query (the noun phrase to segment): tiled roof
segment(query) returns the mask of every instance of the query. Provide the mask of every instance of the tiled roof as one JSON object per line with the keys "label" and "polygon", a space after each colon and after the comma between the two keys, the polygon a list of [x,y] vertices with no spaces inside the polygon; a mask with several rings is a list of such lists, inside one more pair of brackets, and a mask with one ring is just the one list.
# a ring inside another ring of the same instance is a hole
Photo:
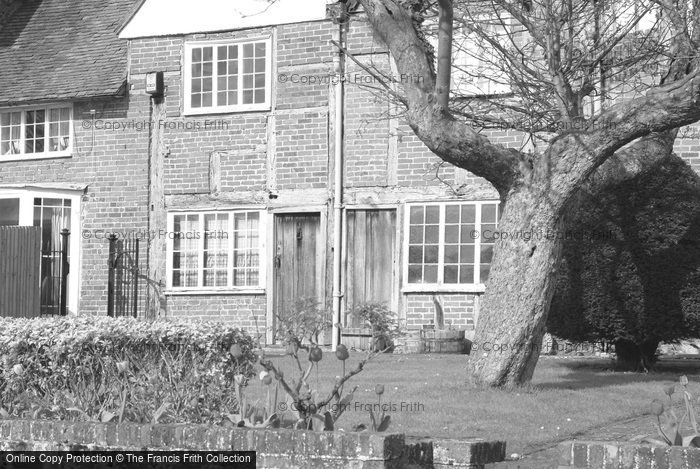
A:
{"label": "tiled roof", "polygon": [[0,30],[0,104],[16,104],[44,100],[57,100],[117,95],[124,92],[127,69],[127,42],[118,38],[117,31],[138,0],[25,0]]}

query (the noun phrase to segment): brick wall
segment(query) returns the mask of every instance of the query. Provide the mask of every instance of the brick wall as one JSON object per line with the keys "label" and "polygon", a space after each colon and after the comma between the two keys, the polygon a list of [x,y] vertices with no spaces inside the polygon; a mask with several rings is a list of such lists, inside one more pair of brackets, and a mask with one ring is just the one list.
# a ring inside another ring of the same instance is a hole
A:
{"label": "brick wall", "polygon": [[[351,187],[383,187],[388,185],[388,162],[390,131],[389,125],[390,107],[385,95],[376,91],[381,85],[377,85],[373,77],[353,62],[349,62],[345,94],[345,175],[345,185]],[[381,69],[387,69],[388,57],[383,54],[362,60],[369,66],[375,66]]]}
{"label": "brick wall", "polygon": [[261,332],[265,333],[266,321],[266,298],[264,294],[256,295],[177,295],[169,296],[167,300],[167,315],[179,319],[186,319],[190,320],[203,319],[234,323],[252,334],[256,329],[256,322]]}
{"label": "brick wall", "polygon": [[[80,217],[82,233],[71,233],[81,238],[81,286],[79,310],[86,314],[106,314],[108,241],[103,237],[109,232],[145,232],[147,228],[148,129],[124,126],[129,122],[143,122],[143,115],[129,108],[127,99],[105,101],[76,103],[73,108],[74,122],[74,149],[72,157],[38,160],[28,160],[0,163],[0,184],[63,183],[84,184],[88,187],[82,198],[81,213],[72,215]],[[71,281],[78,281],[78,269],[74,269]],[[94,119],[90,111],[95,110]]]}
{"label": "brick wall", "polygon": [[281,429],[266,430],[196,425],[151,425],[124,423],[114,424],[33,420],[0,420],[0,451],[143,451],[176,450],[215,451],[256,451],[257,466],[270,469],[285,468],[314,468],[343,469],[349,467],[361,469],[412,469],[447,466],[456,468],[475,469],[489,463],[501,461],[505,458],[506,444],[501,441],[486,441],[481,439],[451,440],[408,438],[401,434],[364,432],[321,432]]}
{"label": "brick wall", "polygon": [[[475,294],[466,294],[446,293],[438,295],[438,299],[442,305],[445,326],[452,326],[457,329],[473,329],[475,318]],[[435,312],[434,294],[426,294],[410,293],[405,295],[406,327],[410,329],[418,329],[425,324],[434,324]]]}
{"label": "brick wall", "polygon": [[559,463],[561,468],[592,469],[604,468],[617,469],[639,469],[646,468],[667,469],[694,469],[700,467],[700,449],[696,448],[673,446],[674,447],[625,443],[604,442],[568,441],[559,444]]}

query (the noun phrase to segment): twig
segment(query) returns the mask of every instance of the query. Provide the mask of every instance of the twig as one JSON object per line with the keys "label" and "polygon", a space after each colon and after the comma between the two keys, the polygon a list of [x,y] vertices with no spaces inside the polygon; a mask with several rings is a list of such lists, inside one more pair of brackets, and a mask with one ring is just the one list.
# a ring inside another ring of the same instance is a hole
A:
{"label": "twig", "polygon": [[365,364],[373,359],[381,353],[389,349],[389,346],[381,352],[373,352],[368,355],[368,357],[361,361],[358,365],[356,369],[349,372],[336,383],[333,389],[328,397],[317,405],[318,408],[321,408],[325,406],[335,397],[341,398],[342,396],[339,395],[338,390],[342,387],[345,382],[357,374],[361,372]]}

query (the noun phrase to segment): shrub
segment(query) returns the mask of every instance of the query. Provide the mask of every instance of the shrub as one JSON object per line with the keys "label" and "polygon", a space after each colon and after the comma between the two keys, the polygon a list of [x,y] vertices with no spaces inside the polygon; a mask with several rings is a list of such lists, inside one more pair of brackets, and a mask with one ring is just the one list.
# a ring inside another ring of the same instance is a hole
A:
{"label": "shrub", "polygon": [[[0,319],[0,413],[6,416],[71,420],[124,420],[136,422],[197,423],[214,423],[223,419],[222,415],[236,408],[234,376],[241,373],[247,380],[255,375],[253,339],[244,332],[232,327],[213,322],[176,323],[163,321],[147,322],[126,318],[81,316],[77,317],[25,319]],[[230,352],[233,344],[239,344],[237,359]]]}
{"label": "shrub", "polygon": [[371,329],[373,338],[371,346],[372,350],[377,351],[391,350],[393,346],[393,340],[401,334],[396,318],[397,314],[389,310],[387,306],[381,303],[373,302],[368,302],[356,306],[348,312],[348,316],[359,318],[365,326]]}
{"label": "shrub", "polygon": [[286,308],[282,314],[277,314],[277,328],[275,332],[277,339],[285,343],[295,342],[299,345],[304,344],[318,344],[320,335],[325,331],[331,330],[332,326],[332,322],[326,318],[329,316],[318,301],[312,298],[298,298],[290,308]]}
{"label": "shrub", "polygon": [[659,342],[671,342],[700,336],[700,177],[678,157],[672,157],[645,176],[625,183],[588,199],[573,216],[568,227],[574,232],[607,234],[599,239],[583,240],[569,239],[564,242],[563,259],[547,325],[548,332],[573,342],[612,342],[619,362],[628,367],[640,369],[649,367],[655,360]]}

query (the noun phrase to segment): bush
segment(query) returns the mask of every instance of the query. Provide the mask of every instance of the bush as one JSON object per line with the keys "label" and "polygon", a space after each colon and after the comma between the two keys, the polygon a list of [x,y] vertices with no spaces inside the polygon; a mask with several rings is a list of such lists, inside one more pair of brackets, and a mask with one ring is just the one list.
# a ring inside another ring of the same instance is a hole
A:
{"label": "bush", "polygon": [[394,339],[402,335],[396,318],[397,314],[389,310],[387,306],[381,303],[375,302],[368,302],[357,305],[346,314],[351,317],[359,318],[365,326],[371,329],[373,340],[370,348],[374,351],[389,351],[393,349],[393,345]]}
{"label": "bush", "polygon": [[[126,318],[82,316],[58,318],[17,319],[0,318],[0,412],[4,417],[45,418],[68,420],[123,420],[135,422],[190,423],[212,423],[220,421],[223,413],[234,411],[237,405],[233,383],[235,375],[242,374],[247,380],[254,375],[254,342],[247,333],[219,323],[199,322],[184,324],[163,321],[147,322]],[[240,355],[236,360],[229,351],[233,344],[239,344]]]}
{"label": "bush", "polygon": [[571,239],[564,242],[563,258],[547,324],[548,333],[575,342],[609,342],[614,344],[618,361],[630,368],[648,368],[655,360],[659,342],[673,342],[700,336],[700,177],[678,157],[672,157],[649,174],[590,198],[572,218],[569,228],[574,232],[607,234],[599,239],[585,241]]}

